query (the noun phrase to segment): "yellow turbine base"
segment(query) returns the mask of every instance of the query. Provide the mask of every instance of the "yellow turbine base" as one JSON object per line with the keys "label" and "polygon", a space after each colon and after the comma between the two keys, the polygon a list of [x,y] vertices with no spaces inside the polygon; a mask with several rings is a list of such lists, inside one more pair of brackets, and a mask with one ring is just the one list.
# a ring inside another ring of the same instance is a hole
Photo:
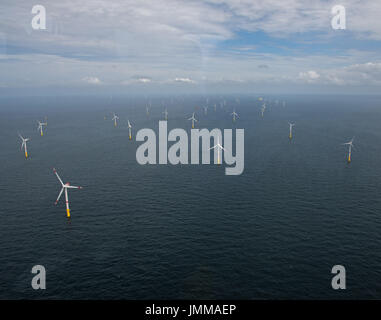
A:
{"label": "yellow turbine base", "polygon": [[130,134],[129,136],[129,140],[133,139],[132,138]]}
{"label": "yellow turbine base", "polygon": [[349,155],[348,159],[348,163],[352,162],[351,161],[351,157]]}
{"label": "yellow turbine base", "polygon": [[292,139],[292,135],[289,135],[289,139]]}
{"label": "yellow turbine base", "polygon": [[28,157],[28,153],[26,151],[25,153],[25,157],[27,158]]}
{"label": "yellow turbine base", "polygon": [[43,132],[41,130],[41,136],[43,136]]}
{"label": "yellow turbine base", "polygon": [[66,209],[67,213],[67,217],[70,218],[70,209]]}

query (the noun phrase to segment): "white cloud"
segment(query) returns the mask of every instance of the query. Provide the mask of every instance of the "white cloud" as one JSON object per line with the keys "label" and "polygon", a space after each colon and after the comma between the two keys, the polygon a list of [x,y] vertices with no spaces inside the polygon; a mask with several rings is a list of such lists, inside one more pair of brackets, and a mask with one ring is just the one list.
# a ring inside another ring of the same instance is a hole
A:
{"label": "white cloud", "polygon": [[300,72],[299,74],[299,78],[308,82],[312,82],[320,78],[320,76],[316,71],[312,70],[305,72]]}
{"label": "white cloud", "polygon": [[173,81],[177,82],[188,83],[196,83],[195,81],[189,78],[182,78],[176,77]]}
{"label": "white cloud", "polygon": [[320,70],[318,74],[316,71],[300,72],[298,78],[303,81],[310,83],[325,84],[330,84],[342,86],[347,85],[351,86],[366,85],[376,86],[381,84],[381,63],[373,62],[367,62],[369,63],[351,65],[339,68],[324,70]]}
{"label": "white cloud", "polygon": [[[80,4],[74,0],[59,1],[51,0],[47,5],[47,31],[30,30],[30,4],[6,0],[2,0],[2,7],[7,9],[0,11],[0,42],[9,48],[22,48],[13,55],[0,47],[1,74],[0,81],[10,86],[33,86],[54,84],[77,85],[79,79],[88,84],[126,85],[140,83],[148,86],[173,83],[202,84],[208,82],[217,83],[222,79],[239,83],[283,83],[291,79],[299,83],[328,83],[337,85],[362,83],[367,84],[379,83],[378,47],[367,52],[359,46],[357,51],[351,49],[335,54],[300,54],[297,48],[289,48],[288,55],[264,52],[255,37],[246,43],[236,45],[230,50],[221,49],[221,41],[240,39],[240,31],[262,31],[274,37],[300,36],[306,31],[311,38],[301,38],[305,47],[308,40],[312,42],[317,40],[313,32],[317,32],[321,39],[344,35],[381,40],[381,2],[372,0],[344,0],[340,2],[347,8],[347,31],[335,31],[330,28],[331,7],[338,2],[331,0],[314,0],[307,2],[300,0],[195,0],[189,1],[167,0],[163,2],[152,0],[139,1],[133,0],[82,0]],[[102,74],[102,79],[86,75]],[[367,66],[366,61],[375,61]]]}
{"label": "white cloud", "polygon": [[148,83],[152,81],[150,78],[140,78],[136,80],[139,82],[144,83]]}
{"label": "white cloud", "polygon": [[86,82],[86,83],[94,85],[98,85],[102,83],[100,79],[96,77],[87,76],[87,77],[82,78],[82,81]]}

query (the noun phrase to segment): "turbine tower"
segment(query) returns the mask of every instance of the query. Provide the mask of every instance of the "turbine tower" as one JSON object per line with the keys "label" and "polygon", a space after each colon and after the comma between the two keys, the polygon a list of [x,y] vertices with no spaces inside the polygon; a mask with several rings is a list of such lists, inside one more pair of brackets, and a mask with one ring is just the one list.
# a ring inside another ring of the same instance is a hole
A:
{"label": "turbine tower", "polygon": [[41,130],[40,131],[41,136],[43,136],[43,128],[44,124],[46,127],[47,123],[42,122],[38,121],[38,126],[37,130]]}
{"label": "turbine tower", "polygon": [[289,121],[289,139],[292,139],[292,131],[294,125],[295,127],[295,123],[290,123]]}
{"label": "turbine tower", "polygon": [[19,133],[19,136],[22,140],[21,151],[24,146],[25,159],[26,158],[28,157],[27,146],[26,142],[30,140],[29,138],[23,138]]}
{"label": "turbine tower", "polygon": [[219,142],[219,136],[217,139],[217,144],[214,146],[210,148],[209,149],[209,150],[217,148],[217,163],[218,165],[221,164],[220,157],[220,151],[223,150],[225,151],[225,148],[222,147]]}
{"label": "turbine tower", "polygon": [[349,147],[348,154],[348,158],[347,160],[349,164],[351,161],[351,155],[353,144],[354,136],[351,140],[351,141],[348,142],[343,144],[344,145],[348,145]]}
{"label": "turbine tower", "polygon": [[55,204],[56,206],[63,192],[65,192],[66,207],[67,217],[70,218],[70,210],[68,196],[68,190],[69,188],[76,189],[82,189],[82,187],[73,186],[72,187],[68,181],[66,184],[63,183],[56,170],[56,169],[53,168],[53,171],[56,175],[62,186],[62,188],[60,192],[56,201],[55,200]]}
{"label": "turbine tower", "polygon": [[191,120],[192,122],[192,129],[194,129],[194,122],[197,121],[195,122],[199,121],[195,118],[195,114],[193,111],[192,117],[187,120]]}
{"label": "turbine tower", "polygon": [[132,127],[130,122],[128,119],[128,123],[129,135],[129,140],[133,139],[132,138],[131,129]]}

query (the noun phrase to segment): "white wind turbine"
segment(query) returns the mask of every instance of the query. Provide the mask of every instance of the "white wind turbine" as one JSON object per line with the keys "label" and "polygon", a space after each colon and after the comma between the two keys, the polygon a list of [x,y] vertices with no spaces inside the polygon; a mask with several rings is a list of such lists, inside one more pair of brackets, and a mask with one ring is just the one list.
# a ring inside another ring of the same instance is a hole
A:
{"label": "white wind turbine", "polygon": [[218,164],[222,163],[220,161],[220,151],[222,150],[226,151],[224,147],[223,148],[219,142],[219,136],[217,139],[217,144],[214,146],[210,148],[209,149],[209,150],[217,148],[217,164]]}
{"label": "white wind turbine", "polygon": [[131,132],[132,126],[129,120],[128,119],[128,123],[129,135],[129,140],[133,139],[132,138],[132,136]]}
{"label": "white wind turbine", "polygon": [[67,217],[70,218],[70,210],[68,196],[68,190],[69,188],[76,189],[81,189],[84,187],[71,186],[69,182],[68,181],[65,185],[62,181],[57,172],[55,168],[53,168],[53,171],[56,175],[62,186],[62,188],[60,192],[56,201],[55,200],[55,204],[56,206],[63,192],[65,192],[66,208],[67,213]]}
{"label": "white wind turbine", "polygon": [[114,112],[112,119],[110,120],[114,121],[114,125],[116,128],[117,124],[117,121],[119,118]]}
{"label": "white wind turbine", "polygon": [[165,120],[168,120],[168,112],[166,107],[164,112],[163,112]]}
{"label": "white wind turbine", "polygon": [[18,134],[19,136],[22,140],[21,151],[24,146],[24,151],[26,159],[28,157],[27,146],[26,142],[30,140],[29,138],[24,138],[19,134]]}
{"label": "white wind turbine", "polygon": [[261,112],[262,118],[264,115],[264,113],[266,109],[266,104],[265,103],[262,105]]}
{"label": "white wind turbine", "polygon": [[295,123],[290,123],[289,121],[289,139],[292,139],[292,131],[294,125],[295,127]]}
{"label": "white wind turbine", "polygon": [[238,117],[238,115],[235,111],[234,109],[233,113],[230,114],[233,115],[233,122],[237,121],[236,120],[236,117]]}
{"label": "white wind turbine", "polygon": [[38,121],[38,126],[37,130],[41,130],[40,131],[41,136],[43,136],[43,128],[44,124],[46,127],[47,123],[42,122]]}
{"label": "white wind turbine", "polygon": [[208,107],[209,106],[205,106],[203,107],[204,109],[204,114],[207,115]]}
{"label": "white wind turbine", "polygon": [[343,144],[344,145],[348,145],[349,147],[348,154],[348,158],[347,160],[349,164],[351,161],[351,155],[353,144],[354,137],[348,142]]}
{"label": "white wind turbine", "polygon": [[195,114],[193,111],[192,117],[187,120],[191,120],[192,122],[192,130],[194,127],[194,122],[197,121],[195,122],[199,121],[195,118]]}

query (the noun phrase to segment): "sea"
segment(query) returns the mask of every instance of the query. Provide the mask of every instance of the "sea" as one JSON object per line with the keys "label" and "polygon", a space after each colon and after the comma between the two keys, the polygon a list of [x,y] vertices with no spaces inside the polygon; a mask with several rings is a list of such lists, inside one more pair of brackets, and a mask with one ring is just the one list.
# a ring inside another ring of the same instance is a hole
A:
{"label": "sea", "polygon": [[[0,299],[356,299],[381,299],[381,95],[266,95],[255,94],[215,95],[179,94],[175,95],[100,95],[8,97],[0,97]],[[135,140],[137,131],[147,127],[157,132],[165,107],[168,111],[168,129],[183,128],[190,134],[190,117],[195,111],[196,128],[244,129],[244,172],[240,175],[225,175],[226,165],[154,164],[140,165],[136,159],[136,150],[143,143]],[[64,181],[84,189],[69,189],[71,219],[67,219],[64,197],[54,206],[61,186],[53,172],[54,167]],[[46,290],[34,290],[31,285],[34,265],[42,265],[46,271]],[[334,265],[345,267],[346,289],[333,290]],[[25,159],[18,133],[31,139],[27,142],[29,157]],[[353,138],[352,163],[347,162],[348,145],[342,145]],[[42,137],[37,129],[37,120],[48,122]],[[127,119],[132,123],[133,140],[128,139]],[[288,138],[290,122],[295,123],[292,141]],[[111,119],[114,111],[120,118],[116,128]],[[240,115],[235,122],[231,121],[233,109]],[[262,118],[261,107],[265,100],[267,107]],[[151,106],[147,116],[146,105]],[[203,106],[209,106],[206,114]]]}

